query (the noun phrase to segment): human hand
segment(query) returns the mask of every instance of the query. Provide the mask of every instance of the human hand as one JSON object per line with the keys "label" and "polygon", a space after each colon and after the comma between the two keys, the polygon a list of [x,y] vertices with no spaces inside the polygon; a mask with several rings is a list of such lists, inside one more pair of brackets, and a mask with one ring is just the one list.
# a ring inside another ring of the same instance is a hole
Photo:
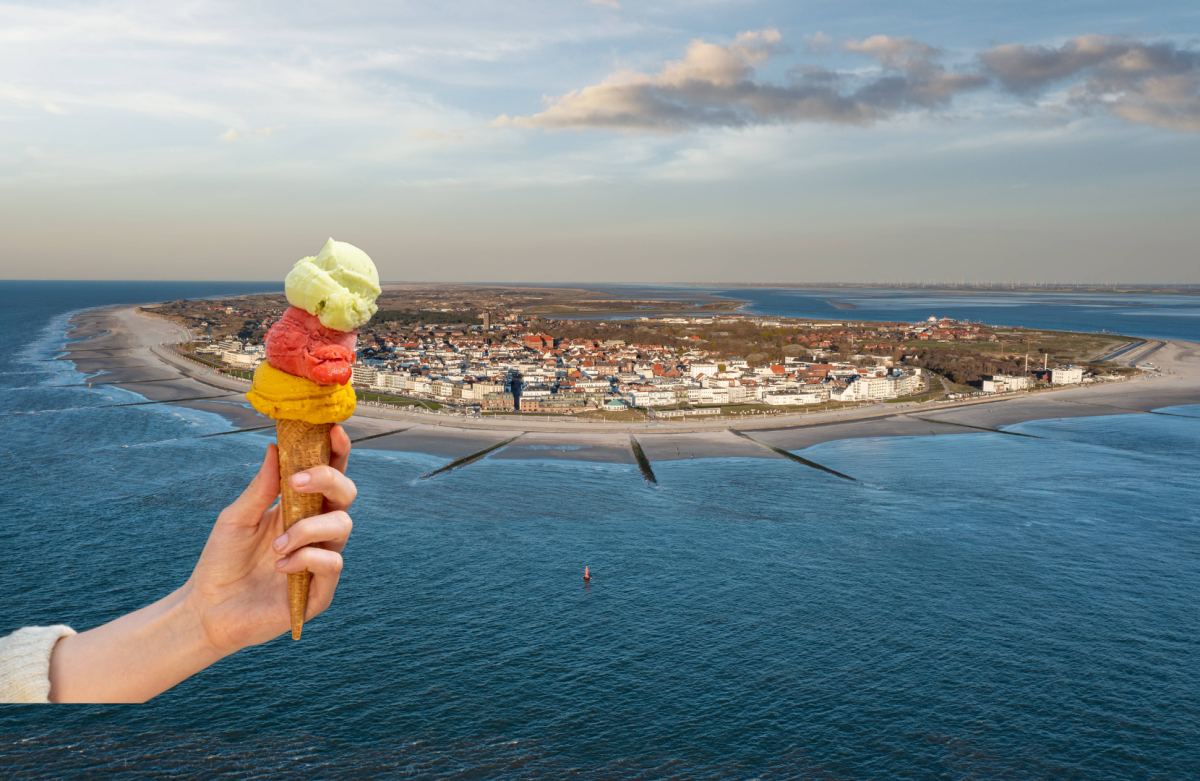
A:
{"label": "human hand", "polygon": [[324,514],[300,520],[284,533],[279,505],[275,501],[279,494],[279,472],[276,445],[270,445],[258,474],[239,498],[221,512],[185,589],[185,602],[197,613],[209,642],[221,656],[271,639],[290,630],[286,575],[307,570],[313,574],[305,619],[311,620],[331,604],[343,564],[341,554],[353,526],[347,511],[356,496],[356,485],[343,474],[352,445],[340,425],[331,429],[332,458],[330,466],[318,466],[292,476],[292,487],[299,493],[324,493]]}
{"label": "human hand", "polygon": [[271,507],[280,490],[276,447],[271,444],[259,472],[245,492],[220,514],[191,576],[182,587],[149,606],[82,633],[61,638],[52,652],[49,669],[50,699],[55,702],[138,702],[148,700],[241,648],[269,640],[291,629],[285,574],[308,570],[313,573],[306,619],[313,618],[330,605],[342,568],[341,554],[352,528],[347,510],[357,494],[354,484],[344,474],[351,443],[339,425],[331,430],[332,463],[292,475],[292,485],[299,493],[324,493],[324,513],[295,523],[284,537],[278,505]]}

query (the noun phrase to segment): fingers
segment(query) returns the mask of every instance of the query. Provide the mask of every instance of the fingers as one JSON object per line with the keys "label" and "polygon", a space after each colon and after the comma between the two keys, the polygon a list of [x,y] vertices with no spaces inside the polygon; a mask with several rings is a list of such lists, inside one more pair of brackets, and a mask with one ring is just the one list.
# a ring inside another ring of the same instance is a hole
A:
{"label": "fingers", "polygon": [[250,484],[238,498],[221,512],[218,522],[249,526],[258,524],[279,493],[279,475],[277,447],[273,444],[268,447],[262,464],[258,472]]}
{"label": "fingers", "polygon": [[279,572],[292,574],[307,570],[313,574],[310,584],[305,620],[311,620],[325,610],[331,603],[339,581],[343,563],[342,556],[337,552],[322,548],[304,547],[277,562],[276,567]]}
{"label": "fingers", "polygon": [[313,574],[315,578],[333,578],[335,583],[341,572],[343,564],[343,560],[341,554],[335,551],[316,547],[304,547],[276,562],[277,570],[284,573],[293,574],[307,570]]}
{"label": "fingers", "polygon": [[287,555],[299,550],[304,550],[304,546],[319,545],[323,549],[340,553],[344,548],[354,525],[349,515],[341,510],[303,519],[296,523],[274,541],[273,548],[277,553]]}
{"label": "fingers", "polygon": [[317,466],[291,476],[291,486],[297,493],[324,493],[326,510],[347,510],[356,498],[357,490],[355,484],[343,474],[332,466]]}
{"label": "fingers", "polygon": [[348,462],[348,458],[351,450],[351,443],[348,436],[340,425],[334,425],[331,430],[330,437],[332,454],[331,459],[331,466],[338,471],[344,473]]}

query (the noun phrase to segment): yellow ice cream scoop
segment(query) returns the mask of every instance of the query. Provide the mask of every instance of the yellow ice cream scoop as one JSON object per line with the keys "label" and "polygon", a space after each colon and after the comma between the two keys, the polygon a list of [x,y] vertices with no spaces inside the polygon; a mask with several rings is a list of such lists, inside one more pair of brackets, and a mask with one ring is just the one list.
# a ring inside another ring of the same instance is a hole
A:
{"label": "yellow ice cream scoop", "polygon": [[292,375],[274,368],[266,361],[260,363],[255,373],[252,388],[246,397],[257,411],[274,419],[296,420],[315,425],[335,423],[345,420],[353,414],[356,404],[356,397],[352,385],[320,385],[310,380]]}
{"label": "yellow ice cream scoop", "polygon": [[369,256],[360,249],[348,243],[336,241],[331,238],[317,256],[305,258],[297,262],[285,280],[285,295],[291,304],[317,317],[324,326],[338,331],[349,332],[366,324],[378,309],[375,302],[381,291],[377,269]]}

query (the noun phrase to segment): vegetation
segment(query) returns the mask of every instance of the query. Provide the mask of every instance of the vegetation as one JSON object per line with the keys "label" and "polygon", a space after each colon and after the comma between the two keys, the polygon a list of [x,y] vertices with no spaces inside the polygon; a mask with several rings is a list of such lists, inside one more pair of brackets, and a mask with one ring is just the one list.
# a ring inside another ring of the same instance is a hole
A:
{"label": "vegetation", "polygon": [[[765,328],[752,321],[720,321],[712,324],[692,325],[630,321],[564,321],[548,321],[540,326],[541,330],[557,339],[590,339],[599,341],[620,340],[632,344],[666,345],[680,354],[695,348],[716,352],[719,358],[743,358],[753,366],[784,362],[785,356],[799,356],[828,338],[820,329],[804,329],[794,325],[782,325],[776,328]],[[853,345],[849,342],[829,348],[851,354],[855,352]]]}
{"label": "vegetation", "polygon": [[597,420],[613,422],[642,422],[646,420],[646,416],[643,412],[632,409],[627,409],[618,411],[610,410],[596,409],[582,413],[578,413],[575,417],[592,420]]}
{"label": "vegetation", "polygon": [[959,385],[979,383],[984,375],[1004,374],[1011,375],[1024,375],[1023,358],[1001,358],[981,352],[967,352],[938,348],[924,348],[916,352],[913,357],[906,361],[907,365],[920,367],[931,370],[948,378]]}
{"label": "vegetation", "polygon": [[402,326],[413,325],[420,323],[438,325],[451,325],[455,324],[482,325],[482,319],[469,313],[454,311],[447,312],[426,310],[380,309],[372,318],[366,327],[379,327],[386,323]]}
{"label": "vegetation", "polygon": [[443,405],[436,402],[399,397],[373,392],[364,391],[356,389],[355,393],[358,398],[363,401],[379,402],[396,406],[421,406],[434,411],[441,409]]}

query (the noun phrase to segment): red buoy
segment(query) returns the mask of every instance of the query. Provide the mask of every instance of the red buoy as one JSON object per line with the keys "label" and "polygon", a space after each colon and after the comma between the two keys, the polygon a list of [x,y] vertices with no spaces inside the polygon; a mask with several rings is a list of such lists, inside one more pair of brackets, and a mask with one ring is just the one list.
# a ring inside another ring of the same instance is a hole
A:
{"label": "red buoy", "polygon": [[584,580],[586,581],[590,580],[589,568],[585,565],[585,571],[583,577]]}

